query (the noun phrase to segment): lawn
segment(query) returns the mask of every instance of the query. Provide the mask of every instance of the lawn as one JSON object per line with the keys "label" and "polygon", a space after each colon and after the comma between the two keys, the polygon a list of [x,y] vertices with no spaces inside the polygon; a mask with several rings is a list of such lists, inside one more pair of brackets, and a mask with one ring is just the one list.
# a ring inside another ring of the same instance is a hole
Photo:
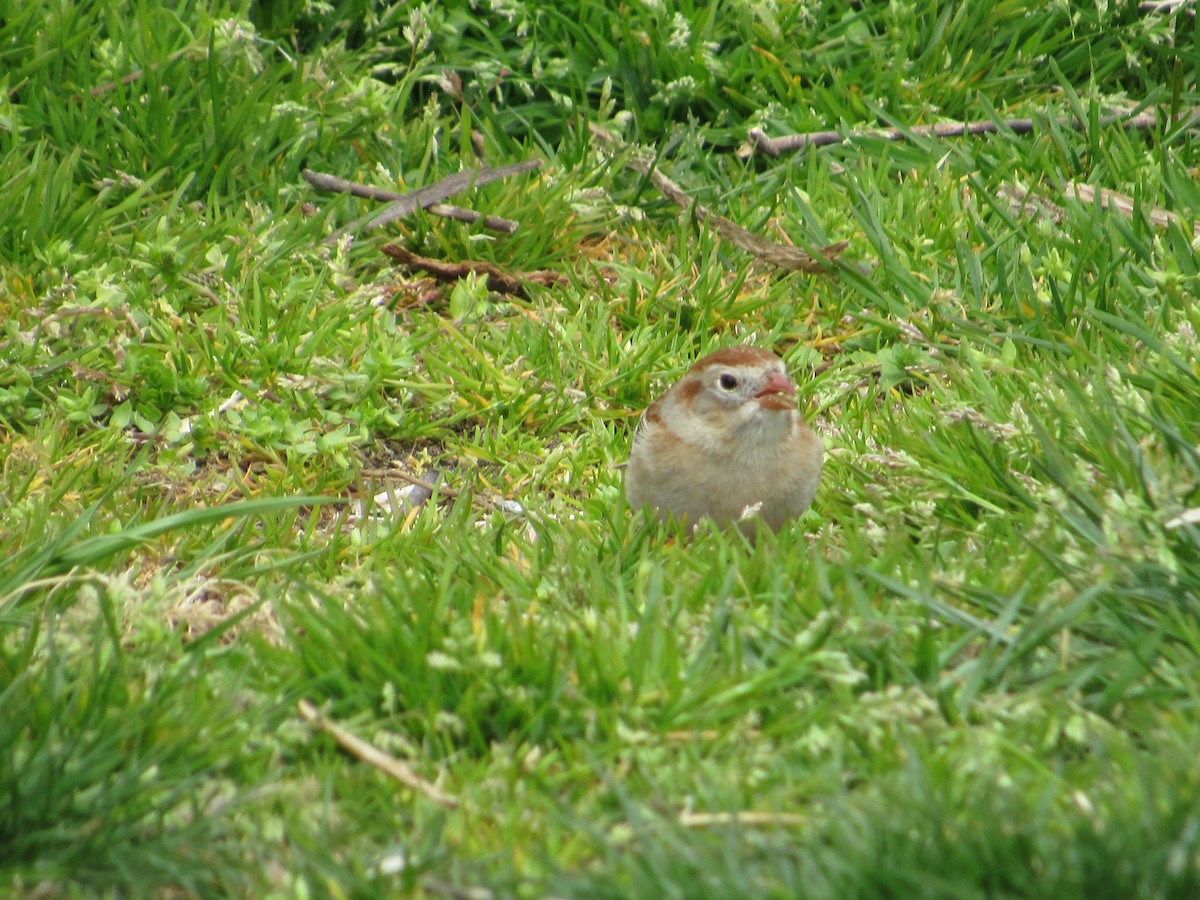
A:
{"label": "lawn", "polygon": [[[1200,898],[1200,39],[1192,3],[0,1],[0,892],[25,897]],[[643,408],[707,351],[742,342],[780,353],[799,384],[800,404],[827,453],[815,505],[800,520],[752,545],[738,535],[701,528],[689,541],[629,510],[620,467]],[[373,228],[381,201],[317,188],[313,172],[404,195],[460,173],[525,164],[436,199],[492,218],[465,222],[418,208]],[[772,156],[764,138],[836,132]],[[815,256],[817,272],[775,262]]]}

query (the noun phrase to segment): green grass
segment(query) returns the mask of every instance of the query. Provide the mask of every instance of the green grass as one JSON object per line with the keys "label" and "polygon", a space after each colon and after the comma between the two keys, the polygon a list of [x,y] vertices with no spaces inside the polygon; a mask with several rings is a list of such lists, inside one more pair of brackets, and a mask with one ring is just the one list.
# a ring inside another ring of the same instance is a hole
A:
{"label": "green grass", "polygon": [[[0,7],[0,507],[0,892],[36,896],[236,896],[899,897],[1200,897],[1200,528],[1177,517],[1200,506],[1200,285],[1194,235],[1200,150],[1181,113],[1199,104],[1200,43],[1193,18],[1139,13],[1136,4],[637,3],[593,5],[576,16],[553,3],[62,3]],[[639,411],[704,351],[741,340],[778,349],[801,381],[802,403],[828,451],[821,493],[801,522],[755,546],[713,531],[681,544],[625,507],[619,470]],[[482,162],[543,159],[539,172],[478,188],[451,201],[522,223],[512,236],[421,214],[349,241],[322,241],[372,204],[310,190],[304,167],[404,191]],[[699,200],[756,233],[806,246],[850,242],[834,277],[780,273],[725,243],[588,140],[591,121],[655,150],[660,168]],[[869,136],[775,160],[738,158],[746,133],[846,129],[1033,117],[1034,133],[891,143]],[[391,240],[429,256],[564,273],[569,282],[513,299],[392,269],[379,248]],[[299,715],[301,699],[460,800],[444,808],[347,754]],[[373,506],[370,498],[434,467],[445,491],[408,516]],[[1132,196],[1133,217],[1064,195],[1070,181]],[[1133,105],[1157,112],[1158,127],[1128,132],[1101,120]],[[1015,210],[1003,191],[1019,185],[1060,217]]]}

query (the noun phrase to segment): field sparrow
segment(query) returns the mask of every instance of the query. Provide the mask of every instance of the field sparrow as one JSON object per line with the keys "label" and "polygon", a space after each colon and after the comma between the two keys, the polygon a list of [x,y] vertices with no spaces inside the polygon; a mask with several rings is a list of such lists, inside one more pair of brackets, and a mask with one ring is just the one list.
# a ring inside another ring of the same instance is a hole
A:
{"label": "field sparrow", "polygon": [[709,518],[722,526],[756,517],[775,530],[807,509],[815,495],[824,460],[820,439],[810,430],[796,406],[796,390],[779,356],[752,346],[736,346],[715,351],[696,362],[683,378],[649,406],[638,424],[625,474],[627,499],[634,508],[650,507],[662,521],[672,517],[692,527],[702,518]]}

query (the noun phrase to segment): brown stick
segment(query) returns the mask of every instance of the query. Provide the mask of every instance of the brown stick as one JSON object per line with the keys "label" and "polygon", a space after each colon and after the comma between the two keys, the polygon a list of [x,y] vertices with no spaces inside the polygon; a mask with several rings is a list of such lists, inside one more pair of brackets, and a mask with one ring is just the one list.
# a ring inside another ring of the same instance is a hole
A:
{"label": "brown stick", "polygon": [[496,216],[481,214],[471,209],[445,204],[438,203],[426,208],[427,213],[470,224],[479,221],[486,229],[511,234],[519,228],[519,223],[515,221]]}
{"label": "brown stick", "polygon": [[1157,0],[1157,2],[1141,2],[1138,6],[1139,12],[1168,15],[1180,11],[1189,17],[1194,18],[1196,14],[1194,7],[1195,0]]}
{"label": "brown stick", "polygon": [[[436,490],[441,497],[457,498],[464,494],[462,490],[449,487],[440,481],[434,483],[422,478],[411,475],[399,469],[390,468],[388,469],[364,469],[359,473],[366,477],[386,480],[395,477],[430,493]],[[499,510],[507,514],[516,514],[528,517],[529,513],[522,504],[502,497],[493,498],[476,493],[472,493],[469,498],[474,505],[486,511]]]}
{"label": "brown stick", "polygon": [[444,792],[435,785],[423,779],[404,763],[386,754],[374,746],[325,718],[314,705],[304,699],[298,702],[298,709],[303,718],[330,735],[345,750],[362,761],[374,766],[389,776],[410,788],[424,795],[437,804],[450,808],[456,808],[459,804],[459,798]]}
{"label": "brown stick", "polygon": [[119,86],[130,84],[140,79],[143,74],[143,70],[139,68],[116,80],[102,84],[89,90],[89,95],[94,98],[101,96],[106,93],[116,90]]}
{"label": "brown stick", "polygon": [[474,886],[461,886],[427,876],[420,880],[420,886],[423,892],[441,895],[456,900],[493,900],[494,896],[493,892],[486,888]]}
{"label": "brown stick", "polygon": [[[145,70],[138,68],[116,80],[104,83],[89,90],[89,97],[96,98],[115,90],[121,86],[131,84],[142,78]],[[164,63],[169,64],[190,51],[192,47],[185,47],[172,52]],[[149,67],[152,71],[158,68],[160,64],[153,64]],[[76,96],[74,100],[79,101],[80,97]]]}
{"label": "brown stick", "polygon": [[[1137,208],[1133,197],[1105,188],[1094,188],[1089,185],[1068,181],[1065,187],[1068,196],[1073,196],[1082,203],[1091,204],[1098,199],[1101,206],[1107,209],[1114,209],[1127,218],[1132,218]],[[1178,214],[1160,207],[1142,207],[1142,211],[1148,217],[1151,223],[1161,228],[1174,224],[1187,228],[1184,219]],[[1194,236],[1200,237],[1200,223],[1193,223],[1190,229]]]}
{"label": "brown stick", "polygon": [[[1036,122],[1032,119],[1012,119],[999,122],[988,120],[963,123],[953,122],[904,128],[876,129],[853,129],[845,132],[824,131],[786,135],[770,139],[759,128],[750,129],[747,142],[737,151],[738,156],[744,159],[758,152],[773,158],[811,146],[822,146],[870,138],[892,141],[908,140],[913,137],[950,137],[996,133],[1006,130],[1025,135],[1033,130]],[[1118,124],[1127,129],[1147,129],[1157,126],[1158,117],[1152,110],[1134,116],[1116,115],[1100,118],[1100,125]],[[1078,120],[1071,118],[1058,119],[1061,125],[1078,128]]]}
{"label": "brown stick", "polygon": [[1057,223],[1062,221],[1065,216],[1065,210],[1061,207],[1048,200],[1034,195],[1023,187],[1013,184],[1002,184],[997,192],[998,196],[1008,201],[1009,205],[1013,212],[1019,215],[1027,214],[1038,217],[1047,218]]}
{"label": "brown stick", "polygon": [[[1105,188],[1095,188],[1089,185],[1071,181],[1063,186],[1063,194],[1084,204],[1099,202],[1102,207],[1116,211],[1128,218],[1133,218],[1138,209],[1133,197]],[[1054,203],[1031,195],[1029,191],[1015,185],[1002,185],[998,194],[1007,199],[1017,212],[1027,211],[1050,218],[1059,223],[1063,218],[1066,212]],[[1187,221],[1177,213],[1158,207],[1142,207],[1141,211],[1157,227],[1164,228],[1174,224],[1188,229]],[[1195,237],[1200,237],[1200,222],[1191,224],[1190,229]]]}
{"label": "brown stick", "polygon": [[[647,176],[653,185],[663,194],[683,209],[692,209],[697,219],[711,226],[722,238],[743,250],[778,267],[804,272],[828,272],[827,262],[835,260],[849,243],[844,241],[818,249],[822,259],[817,259],[800,248],[770,241],[713,212],[692,199],[677,185],[654,166],[652,160],[642,154],[632,153],[626,159],[626,166]],[[621,147],[617,139],[594,124],[590,126],[592,135],[612,151]]]}
{"label": "brown stick", "polygon": [[760,827],[783,826],[796,827],[811,824],[811,817],[793,813],[775,813],[751,811],[738,811],[733,813],[726,812],[708,813],[698,812],[692,813],[684,812],[679,815],[679,823],[685,827],[703,828],[733,825],[744,827]]}
{"label": "brown stick", "polygon": [[383,479],[398,478],[426,492],[431,496],[436,491],[439,495],[453,499],[459,497],[462,491],[447,486],[441,483],[432,482],[426,479],[411,475],[399,469],[364,469],[359,473],[366,477]]}
{"label": "brown stick", "polygon": [[548,286],[567,282],[567,278],[561,274],[549,271],[507,273],[490,262],[482,261],[467,261],[452,263],[421,256],[395,244],[388,244],[381,248],[385,254],[408,268],[421,269],[441,281],[452,282],[473,274],[486,274],[488,290],[527,298],[526,284]]}
{"label": "brown stick", "polygon": [[541,160],[531,159],[512,165],[497,167],[485,167],[475,170],[463,170],[425,187],[404,195],[373,216],[356,219],[325,239],[326,243],[334,241],[343,234],[360,230],[366,231],[379,227],[411,213],[418,208],[427,208],[465,190],[535,169],[542,165]]}
{"label": "brown stick", "polygon": [[[408,195],[344,179],[328,174],[306,169],[301,174],[311,185],[319,190],[334,192],[348,192],[354,196],[386,202],[403,201]],[[479,221],[487,229],[510,234],[518,229],[520,223],[500,217],[482,214],[470,209],[439,203],[435,203],[424,208],[431,214],[464,222],[471,223]]]}

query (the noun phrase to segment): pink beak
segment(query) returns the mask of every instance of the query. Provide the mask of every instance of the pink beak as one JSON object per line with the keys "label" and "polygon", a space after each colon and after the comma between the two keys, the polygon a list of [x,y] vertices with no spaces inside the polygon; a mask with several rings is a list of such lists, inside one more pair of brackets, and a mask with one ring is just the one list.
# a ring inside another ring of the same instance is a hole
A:
{"label": "pink beak", "polygon": [[773,371],[768,377],[767,381],[763,387],[755,396],[762,408],[781,410],[791,409],[795,404],[791,399],[796,394],[796,389],[789,379],[781,372]]}

